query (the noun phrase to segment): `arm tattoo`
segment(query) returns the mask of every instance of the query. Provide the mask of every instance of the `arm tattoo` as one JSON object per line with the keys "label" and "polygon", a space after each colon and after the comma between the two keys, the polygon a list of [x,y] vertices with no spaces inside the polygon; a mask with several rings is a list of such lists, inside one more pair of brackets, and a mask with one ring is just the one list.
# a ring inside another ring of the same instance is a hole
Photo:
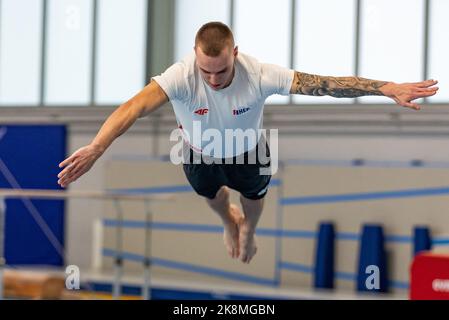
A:
{"label": "arm tattoo", "polygon": [[327,95],[339,98],[347,97],[349,98],[370,95],[383,95],[379,88],[387,83],[386,81],[379,81],[356,77],[334,77],[314,75],[295,71],[293,82],[290,93],[318,96],[322,96]]}

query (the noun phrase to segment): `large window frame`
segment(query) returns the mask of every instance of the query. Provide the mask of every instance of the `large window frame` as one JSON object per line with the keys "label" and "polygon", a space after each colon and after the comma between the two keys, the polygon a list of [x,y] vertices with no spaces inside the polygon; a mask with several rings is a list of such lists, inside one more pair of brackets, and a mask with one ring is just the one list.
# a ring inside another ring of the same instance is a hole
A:
{"label": "large window frame", "polygon": [[[104,105],[95,103],[95,82],[96,78],[95,69],[95,59],[98,49],[96,44],[97,36],[98,0],[93,0],[93,10],[92,47],[91,80],[91,94],[89,103],[87,105],[77,106],[67,104],[67,106],[61,105],[61,109],[65,108],[90,107],[116,107],[118,104],[110,105]],[[431,7],[433,0],[422,0],[424,4],[423,21],[423,30],[422,79],[426,79],[429,75],[429,65],[430,50],[429,45],[430,31],[429,24],[431,12]],[[355,28],[356,28],[354,40],[354,76],[358,76],[360,72],[361,25],[363,17],[360,15],[362,6],[364,0],[356,0],[356,9],[354,13]],[[284,67],[294,68],[296,27],[297,21],[295,18],[295,8],[301,0],[290,0],[290,4],[292,16],[288,23],[291,31],[291,39],[290,64]],[[44,100],[45,96],[46,73],[45,59],[42,59],[42,65],[40,69],[40,77],[41,81],[40,86],[40,101],[38,105],[29,106],[35,108],[43,108],[51,106],[45,104]],[[159,48],[148,40],[145,45],[146,55],[144,63],[146,67],[146,79],[149,79],[153,75],[148,73],[153,69],[148,66],[152,57]],[[233,27],[236,14],[236,0],[230,0],[230,6],[228,22],[231,28]],[[42,30],[45,31],[48,24],[47,18],[48,0],[43,0],[42,21]],[[449,101],[442,101],[434,102],[429,99],[424,99],[423,103],[430,105],[441,105],[449,103]],[[359,99],[354,99],[351,103],[345,104],[349,106],[360,105],[361,109],[366,105]],[[147,34],[151,31],[150,27],[151,23],[147,22],[151,19],[151,10],[147,10],[146,14],[147,24]],[[42,40],[42,55],[45,56],[46,44],[46,33],[43,31]],[[314,104],[315,107],[342,105],[341,103],[335,103],[327,102],[324,104]],[[296,103],[291,95],[288,103],[283,105],[302,105],[305,103]],[[16,107],[15,105],[7,106],[9,105],[0,105],[0,110],[10,107]],[[174,42],[177,36],[173,36],[168,41]],[[176,9],[174,5],[172,15],[175,16]],[[174,33],[175,26],[171,26],[171,32]],[[147,0],[149,7],[153,1]],[[176,56],[174,51],[171,56]],[[0,11],[2,1],[0,0]],[[50,105],[55,109],[55,105]],[[176,1],[170,0],[174,3]],[[395,104],[391,102],[389,104]]]}

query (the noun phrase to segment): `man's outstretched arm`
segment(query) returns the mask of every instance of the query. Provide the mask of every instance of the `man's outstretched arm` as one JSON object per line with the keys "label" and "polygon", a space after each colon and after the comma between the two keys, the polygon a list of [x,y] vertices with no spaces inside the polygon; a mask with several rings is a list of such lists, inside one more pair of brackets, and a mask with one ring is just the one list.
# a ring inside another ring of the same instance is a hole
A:
{"label": "man's outstretched arm", "polygon": [[69,157],[59,164],[59,168],[64,168],[58,175],[58,184],[64,187],[77,179],[91,168],[95,162],[105,151],[115,139],[127,131],[138,118],[144,117],[158,108],[168,101],[168,98],[160,86],[154,80],[135,96],[117,108],[107,119],[104,123],[96,136],[90,144],[81,148],[76,151]]}
{"label": "man's outstretched arm", "polygon": [[405,83],[399,84],[391,82],[372,80],[359,77],[337,77],[314,75],[295,71],[294,77],[290,91],[293,94],[300,94],[318,96],[328,95],[338,98],[351,98],[370,95],[385,96],[391,98],[399,105],[419,110],[420,106],[412,102],[413,100],[434,95],[439,88],[434,86],[438,83],[434,80],[429,80],[413,83]]}

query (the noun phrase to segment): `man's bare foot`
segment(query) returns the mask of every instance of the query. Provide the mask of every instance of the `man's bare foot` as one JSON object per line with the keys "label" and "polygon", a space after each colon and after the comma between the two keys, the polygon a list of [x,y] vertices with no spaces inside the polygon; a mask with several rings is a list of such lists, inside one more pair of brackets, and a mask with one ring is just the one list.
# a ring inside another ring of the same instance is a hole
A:
{"label": "man's bare foot", "polygon": [[240,254],[239,245],[239,229],[238,227],[243,217],[240,210],[238,206],[234,204],[230,204],[230,222],[224,224],[224,233],[223,237],[225,246],[231,258],[238,258]]}
{"label": "man's bare foot", "polygon": [[239,259],[244,263],[249,264],[251,260],[257,251],[256,239],[255,234],[255,230],[249,227],[247,220],[243,219],[240,223],[239,228],[239,246],[240,252]]}

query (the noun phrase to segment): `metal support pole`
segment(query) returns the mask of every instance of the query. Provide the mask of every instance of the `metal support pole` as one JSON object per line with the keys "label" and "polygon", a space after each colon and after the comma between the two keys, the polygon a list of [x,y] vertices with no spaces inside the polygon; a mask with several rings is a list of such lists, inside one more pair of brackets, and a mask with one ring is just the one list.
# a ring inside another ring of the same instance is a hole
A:
{"label": "metal support pole", "polygon": [[123,212],[118,199],[114,198],[114,203],[116,211],[117,222],[116,233],[116,246],[115,250],[114,271],[114,280],[112,293],[113,299],[119,299],[121,295],[121,280],[123,273],[123,259],[122,255],[123,251]]}
{"label": "metal support pole", "polygon": [[282,253],[283,231],[283,207],[281,201],[283,197],[284,179],[284,166],[285,164],[281,161],[279,161],[278,175],[279,183],[277,190],[276,216],[276,227],[275,248],[275,252],[274,281],[276,286],[280,286],[281,282],[281,269]]}
{"label": "metal support pole", "polygon": [[151,244],[152,214],[150,208],[150,204],[148,200],[144,200],[145,210],[145,233],[144,258],[143,262],[144,272],[144,279],[142,291],[142,296],[144,300],[150,300],[151,298]]}
{"label": "metal support pole", "polygon": [[[423,61],[422,80],[427,80],[429,76],[429,55],[430,51],[429,47],[430,27],[431,4],[430,0],[425,0],[424,7],[424,30],[423,32],[424,36],[423,43]],[[424,104],[428,102],[428,98],[426,96],[423,100]]]}
{"label": "metal support pole", "polygon": [[91,53],[91,61],[90,94],[90,105],[95,107],[97,98],[96,91],[97,72],[96,68],[97,64],[97,53],[98,31],[98,18],[99,12],[98,7],[99,5],[97,0],[93,0],[92,28]]}
{"label": "metal support pole", "polygon": [[[355,33],[354,60],[354,75],[359,77],[360,73],[360,65],[361,43],[361,30],[362,0],[356,0],[355,17]],[[354,104],[358,104],[359,103],[359,99],[358,98],[354,98],[353,102]]]}

